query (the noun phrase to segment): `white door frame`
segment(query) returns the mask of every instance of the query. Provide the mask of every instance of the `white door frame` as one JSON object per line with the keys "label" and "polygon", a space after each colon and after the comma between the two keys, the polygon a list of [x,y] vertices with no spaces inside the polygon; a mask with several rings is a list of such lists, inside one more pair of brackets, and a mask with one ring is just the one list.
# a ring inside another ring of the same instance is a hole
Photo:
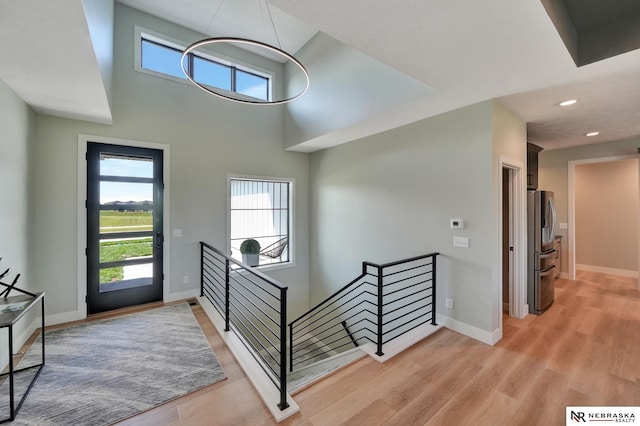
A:
{"label": "white door frame", "polygon": [[77,311],[69,318],[61,319],[57,322],[63,322],[86,318],[87,314],[86,296],[87,292],[87,274],[85,250],[87,242],[86,222],[87,218],[85,201],[87,188],[87,169],[86,162],[87,142],[93,142],[122,145],[163,150],[163,178],[165,186],[163,196],[163,216],[164,250],[163,271],[165,279],[163,281],[163,298],[165,302],[170,301],[170,265],[171,261],[170,238],[170,191],[170,149],[169,145],[93,135],[79,134],[78,139],[78,235],[77,243],[78,251],[78,290]]}
{"label": "white door frame", "polygon": [[[522,319],[528,314],[526,265],[527,259],[526,234],[526,182],[524,178],[526,169],[523,162],[500,156],[500,193],[502,197],[502,168],[510,169],[509,178],[511,189],[511,233],[514,250],[513,255],[512,274],[513,278],[510,282],[509,292],[510,296],[510,316]],[[500,225],[500,254],[502,247],[502,229]],[[502,268],[499,268],[500,282],[502,286]],[[502,291],[500,291],[500,312],[502,309]],[[500,333],[502,336],[502,315],[500,315]],[[502,212],[500,208],[500,224],[502,224]]]}
{"label": "white door frame", "polygon": [[[623,155],[619,156],[604,157],[581,160],[568,161],[568,221],[569,219],[568,233],[567,262],[569,279],[574,280],[576,279],[575,227],[575,169],[576,165],[599,163],[617,161],[631,159],[639,159],[638,155]],[[640,243],[640,232],[638,239]],[[639,261],[640,263],[640,254]],[[640,175],[639,180],[640,183]],[[640,289],[640,281],[639,286]]]}

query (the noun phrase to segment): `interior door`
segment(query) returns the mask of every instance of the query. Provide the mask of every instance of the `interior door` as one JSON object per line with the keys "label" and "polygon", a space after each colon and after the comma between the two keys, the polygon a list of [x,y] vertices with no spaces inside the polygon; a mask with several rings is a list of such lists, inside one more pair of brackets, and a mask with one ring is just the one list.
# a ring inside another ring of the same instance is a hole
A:
{"label": "interior door", "polygon": [[87,143],[87,310],[89,314],[163,300],[163,154],[162,150],[97,143]]}

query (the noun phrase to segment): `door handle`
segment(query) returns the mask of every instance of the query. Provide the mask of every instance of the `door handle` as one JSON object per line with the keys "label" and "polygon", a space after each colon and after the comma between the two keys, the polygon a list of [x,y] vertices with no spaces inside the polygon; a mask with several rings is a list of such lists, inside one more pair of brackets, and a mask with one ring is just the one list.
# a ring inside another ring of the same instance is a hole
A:
{"label": "door handle", "polygon": [[164,237],[162,233],[160,232],[156,232],[156,237],[155,235],[153,247],[158,249],[162,248],[162,245],[164,241]]}

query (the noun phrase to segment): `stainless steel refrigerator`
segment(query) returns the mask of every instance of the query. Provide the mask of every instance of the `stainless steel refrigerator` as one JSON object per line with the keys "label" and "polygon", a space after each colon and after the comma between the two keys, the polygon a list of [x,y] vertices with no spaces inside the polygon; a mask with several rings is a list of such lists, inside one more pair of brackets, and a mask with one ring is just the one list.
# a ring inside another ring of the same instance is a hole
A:
{"label": "stainless steel refrigerator", "polygon": [[554,201],[554,193],[550,191],[528,191],[528,290],[527,297],[530,313],[541,314],[551,306],[554,300],[554,293],[556,269],[556,251],[554,247],[554,241],[556,229],[556,213]]}

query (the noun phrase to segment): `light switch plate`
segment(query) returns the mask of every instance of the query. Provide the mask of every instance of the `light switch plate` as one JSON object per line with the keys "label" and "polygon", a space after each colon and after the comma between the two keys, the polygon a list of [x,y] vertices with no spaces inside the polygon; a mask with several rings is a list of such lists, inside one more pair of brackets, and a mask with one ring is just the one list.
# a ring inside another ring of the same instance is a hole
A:
{"label": "light switch plate", "polygon": [[566,223],[561,223],[563,222],[559,223],[559,229],[563,229],[564,230],[568,229],[568,224]]}
{"label": "light switch plate", "polygon": [[455,236],[453,238],[453,247],[469,248],[469,238],[465,237]]}
{"label": "light switch plate", "polygon": [[183,236],[183,232],[182,229],[174,229],[173,233],[174,237],[181,237]]}

